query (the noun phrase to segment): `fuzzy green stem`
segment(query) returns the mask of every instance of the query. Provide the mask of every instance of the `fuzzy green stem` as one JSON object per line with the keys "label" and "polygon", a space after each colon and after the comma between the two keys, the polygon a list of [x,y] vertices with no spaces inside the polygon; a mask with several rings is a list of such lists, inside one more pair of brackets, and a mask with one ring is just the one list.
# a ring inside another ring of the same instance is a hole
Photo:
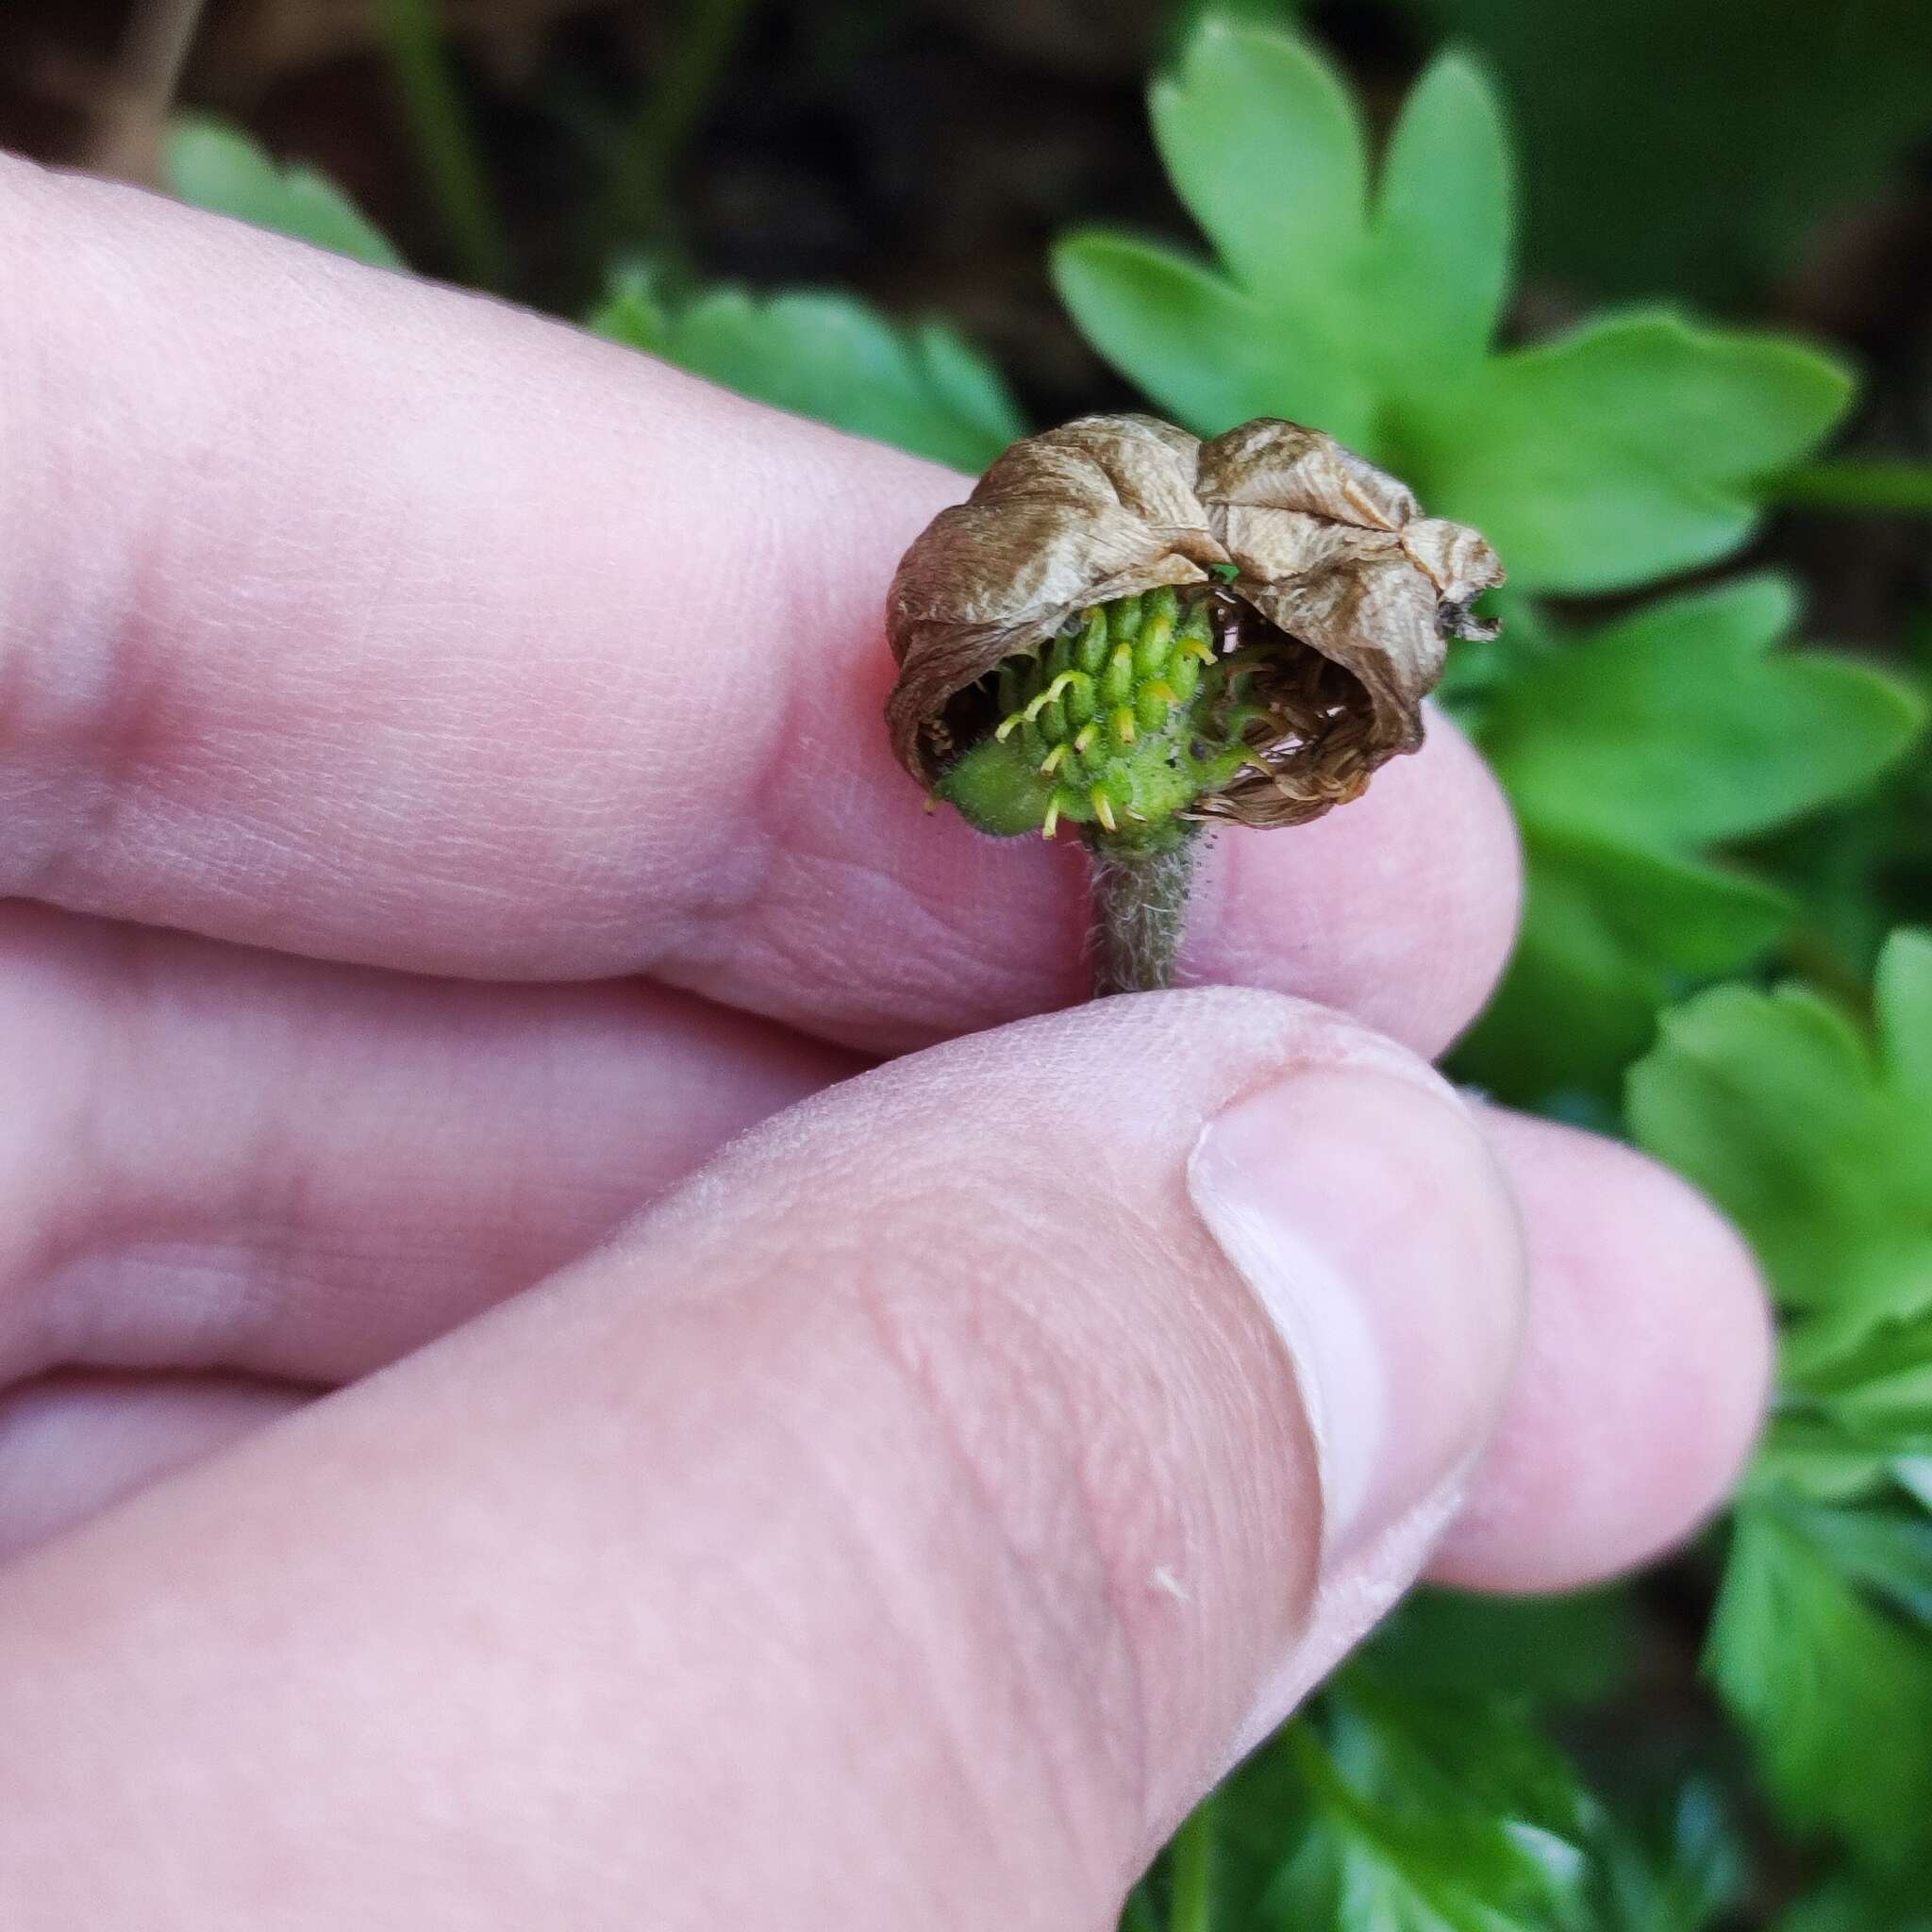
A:
{"label": "fuzzy green stem", "polygon": [[1090,841],[1096,929],[1094,940],[1094,990],[1096,995],[1166,989],[1174,986],[1197,854],[1198,835],[1189,826],[1175,841],[1155,849],[1139,848],[1103,837]]}
{"label": "fuzzy green stem", "polygon": [[379,0],[377,15],[388,58],[422,168],[443,229],[468,280],[486,290],[502,290],[509,277],[509,251],[491,196],[478,142],[462,100],[433,0]]}
{"label": "fuzzy green stem", "polygon": [[1201,1804],[1179,1829],[1169,1849],[1171,1897],[1169,1932],[1212,1932],[1213,1874],[1215,1840],[1215,1803],[1211,1797]]}

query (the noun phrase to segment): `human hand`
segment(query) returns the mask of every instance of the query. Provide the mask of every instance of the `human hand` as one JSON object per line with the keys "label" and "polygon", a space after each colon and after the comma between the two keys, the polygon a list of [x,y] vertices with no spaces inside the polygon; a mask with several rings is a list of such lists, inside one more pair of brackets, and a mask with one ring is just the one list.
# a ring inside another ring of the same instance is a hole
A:
{"label": "human hand", "polygon": [[10,168],[0,174],[0,1042],[12,1094],[0,1156],[0,1917],[13,1932],[179,1927],[1099,1926],[1177,1817],[1423,1571],[1477,1588],[1559,1587],[1626,1565],[1685,1532],[1736,1470],[1762,1398],[1768,1331],[1738,1242],[1688,1190],[1624,1149],[1462,1102],[1425,1070],[1493,979],[1515,913],[1516,850],[1494,787],[1446,724],[1351,808],[1293,835],[1224,834],[1208,858],[1188,963],[1242,986],[1080,1007],[1077,855],[929,818],[885,749],[879,600],[893,560],[958,479],[725,397],[621,351],[488,303],[370,273],[121,190]]}

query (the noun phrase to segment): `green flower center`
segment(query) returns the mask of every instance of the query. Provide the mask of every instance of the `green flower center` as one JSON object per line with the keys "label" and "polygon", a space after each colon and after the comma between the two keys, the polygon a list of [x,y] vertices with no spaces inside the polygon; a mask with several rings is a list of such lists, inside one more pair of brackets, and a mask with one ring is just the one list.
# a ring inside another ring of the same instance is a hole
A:
{"label": "green flower center", "polygon": [[1095,828],[1091,835],[1123,845],[1157,849],[1178,842],[1187,830],[1184,815],[1202,796],[1224,789],[1243,767],[1264,765],[1250,734],[1268,735],[1280,722],[1243,690],[1247,676],[1274,655],[1265,645],[1224,653],[1216,643],[1212,593],[1160,589],[1091,608],[1040,651],[1007,659],[997,670],[997,723],[946,769],[935,789],[980,830],[1002,837],[1036,830],[1053,838],[1061,820]]}

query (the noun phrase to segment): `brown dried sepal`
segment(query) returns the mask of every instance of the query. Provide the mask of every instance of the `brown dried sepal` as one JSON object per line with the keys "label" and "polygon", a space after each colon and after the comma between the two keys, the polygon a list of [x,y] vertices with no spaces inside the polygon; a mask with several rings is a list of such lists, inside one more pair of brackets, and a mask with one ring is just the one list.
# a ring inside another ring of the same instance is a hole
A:
{"label": "brown dried sepal", "polygon": [[1281,728],[1253,745],[1260,762],[1188,814],[1267,826],[1303,822],[1358,793],[1376,766],[1422,742],[1422,702],[1440,678],[1447,637],[1493,634],[1469,614],[1473,600],[1505,577],[1492,547],[1471,527],[1424,516],[1411,491],[1319,431],[1276,419],[1256,419],[1207,442],[1155,418],[1131,414],[1087,417],[1015,444],[990,468],[966,502],[941,512],[902,558],[890,593],[887,631],[901,672],[886,708],[894,751],[909,774],[929,789],[960,738],[959,700],[1008,658],[1038,652],[1077,611],[1158,587],[1214,584],[1243,641],[1286,641],[1259,691]]}

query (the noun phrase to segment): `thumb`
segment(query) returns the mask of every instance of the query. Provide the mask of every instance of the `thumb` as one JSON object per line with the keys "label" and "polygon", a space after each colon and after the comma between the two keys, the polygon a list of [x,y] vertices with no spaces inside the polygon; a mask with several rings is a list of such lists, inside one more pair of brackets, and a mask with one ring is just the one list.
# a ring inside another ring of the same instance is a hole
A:
{"label": "thumb", "polygon": [[0,1865],[31,1926],[154,1924],[157,1875],[180,1924],[269,1925],[1100,1926],[1178,1816],[1414,1577],[1502,1401],[1519,1320],[1523,1277],[1513,1207],[1484,1143],[1454,1093],[1402,1051],[1305,1005],[1221,990],[1111,1001],[941,1047],[837,1088],[745,1138],[605,1255],[390,1372],[35,1555],[0,1590]]}

